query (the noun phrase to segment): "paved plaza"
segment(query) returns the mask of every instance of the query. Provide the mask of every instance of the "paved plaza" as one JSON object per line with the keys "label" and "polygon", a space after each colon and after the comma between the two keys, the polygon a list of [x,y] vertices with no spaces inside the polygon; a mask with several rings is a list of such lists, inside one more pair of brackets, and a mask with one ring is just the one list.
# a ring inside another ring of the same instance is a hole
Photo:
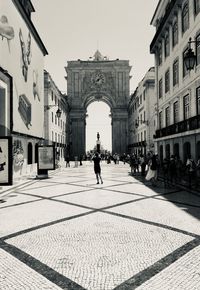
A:
{"label": "paved plaza", "polygon": [[43,180],[29,179],[26,184],[17,186],[7,194],[0,196],[0,290],[14,289],[21,290],[58,289],[123,290],[128,289],[151,290],[200,290],[200,196],[194,193],[190,193],[174,187],[165,188],[160,181],[157,187],[153,187],[140,176],[131,176],[128,164],[107,164],[102,161],[102,170],[103,184],[97,184],[93,170],[93,164],[89,162],[83,162],[83,166],[75,167],[72,163],[70,168],[60,168],[47,179]]}

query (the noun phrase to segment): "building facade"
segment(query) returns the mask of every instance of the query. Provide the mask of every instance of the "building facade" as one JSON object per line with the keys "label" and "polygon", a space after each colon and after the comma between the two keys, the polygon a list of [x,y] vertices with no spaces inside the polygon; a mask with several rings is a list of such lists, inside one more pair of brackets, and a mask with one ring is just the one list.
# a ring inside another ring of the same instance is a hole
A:
{"label": "building facade", "polygon": [[[93,58],[86,61],[79,60],[75,61],[69,61],[66,68],[67,76],[67,93],[69,98],[71,110],[70,112],[71,130],[72,134],[71,139],[71,156],[73,157],[85,154],[86,140],[86,118],[87,108],[93,101],[102,101],[109,105],[111,113],[112,135],[112,151],[121,154],[127,150],[128,138],[127,134],[128,124],[128,117],[127,108],[129,97],[129,88],[130,70],[129,61],[116,59],[117,60],[110,60],[106,57],[103,57],[99,51],[96,52]],[[103,127],[102,130],[106,130]]]}
{"label": "building facade", "polygon": [[[156,91],[158,107],[158,118],[156,136],[156,142],[161,160],[165,157],[169,158],[171,154],[177,155],[185,162],[188,155],[192,155],[195,160],[200,154],[200,41],[200,0],[174,0],[168,1],[164,0],[160,0],[158,4],[152,19],[151,24],[156,27],[156,32],[150,46],[151,53],[155,54]],[[192,46],[196,55],[196,65],[193,71],[188,71],[185,66],[184,57],[188,50],[188,43],[190,36],[194,42]]]}
{"label": "building facade", "polygon": [[69,146],[69,106],[66,94],[62,94],[52,79],[50,75],[47,71],[44,71],[44,137],[47,144],[54,144],[56,151],[56,158],[63,162],[64,158],[64,154]]}
{"label": "building facade", "polygon": [[156,106],[155,83],[155,70],[152,66],[148,71],[144,77],[138,85],[138,86],[132,95],[131,95],[128,107],[129,121],[129,146],[128,144],[129,153],[143,154],[146,155],[148,151],[156,151],[154,145],[154,139],[156,119],[156,112],[157,106]]}
{"label": "building facade", "polygon": [[31,20],[31,13],[34,12],[34,8],[30,0],[25,1],[15,0],[8,1],[2,0],[0,4],[0,96],[0,136],[13,136],[13,161],[14,177],[31,172],[37,161],[37,146],[44,137],[43,125],[44,121],[44,78],[43,74],[44,66],[44,56],[48,53],[38,34]]}

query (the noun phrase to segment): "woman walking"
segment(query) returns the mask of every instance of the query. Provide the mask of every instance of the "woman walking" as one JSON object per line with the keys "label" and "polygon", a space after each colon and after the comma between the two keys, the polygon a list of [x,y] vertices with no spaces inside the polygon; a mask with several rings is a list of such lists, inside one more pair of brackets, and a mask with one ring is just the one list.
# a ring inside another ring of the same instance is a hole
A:
{"label": "woman walking", "polygon": [[148,180],[150,180],[152,184],[152,186],[156,186],[157,174],[157,163],[156,156],[154,153],[152,157],[149,161],[149,168],[146,176],[146,180],[150,181]]}
{"label": "woman walking", "polygon": [[94,171],[96,175],[97,183],[98,185],[99,183],[99,179],[101,180],[101,184],[103,184],[103,181],[101,175],[101,169],[100,164],[101,158],[98,153],[99,152],[96,152],[94,157],[92,159],[94,162]]}

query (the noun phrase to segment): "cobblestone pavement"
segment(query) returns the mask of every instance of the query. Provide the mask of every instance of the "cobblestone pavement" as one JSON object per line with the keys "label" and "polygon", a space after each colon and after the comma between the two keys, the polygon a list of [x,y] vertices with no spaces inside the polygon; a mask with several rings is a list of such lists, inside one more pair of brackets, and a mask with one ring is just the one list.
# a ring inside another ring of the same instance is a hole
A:
{"label": "cobblestone pavement", "polygon": [[46,180],[32,180],[23,186],[16,187],[0,200],[0,289],[24,290],[54,289],[123,290],[128,289],[149,290],[200,290],[200,196],[194,193],[190,193],[173,187],[165,188],[161,182],[155,188],[139,176],[130,176],[128,164],[121,164],[117,165],[102,163],[102,174],[104,183],[97,186],[92,163],[84,161],[83,166],[66,168],[62,168]]}

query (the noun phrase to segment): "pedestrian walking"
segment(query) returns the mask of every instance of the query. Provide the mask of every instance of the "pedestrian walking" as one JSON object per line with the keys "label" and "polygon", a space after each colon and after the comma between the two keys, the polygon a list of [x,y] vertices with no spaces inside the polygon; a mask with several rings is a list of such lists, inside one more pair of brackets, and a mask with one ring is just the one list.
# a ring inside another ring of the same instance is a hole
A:
{"label": "pedestrian walking", "polygon": [[136,165],[135,156],[133,153],[130,157],[130,163],[131,171],[131,175],[134,175],[136,172]]}
{"label": "pedestrian walking", "polygon": [[119,164],[120,158],[118,153],[117,155],[117,159],[116,157],[117,161],[117,164]]}
{"label": "pedestrian walking", "polygon": [[134,168],[136,174],[136,170],[139,174],[139,162],[140,164],[139,159],[137,155],[135,155],[135,170]]}
{"label": "pedestrian walking", "polygon": [[158,154],[156,154],[157,170],[157,178],[158,180],[158,176],[160,175],[160,160]]}
{"label": "pedestrian walking", "polygon": [[126,162],[126,153],[123,153],[122,160],[125,165]]}
{"label": "pedestrian walking", "polygon": [[183,168],[183,163],[179,156],[177,156],[179,155],[175,156],[176,170],[177,178],[177,182],[180,183],[181,183]]}
{"label": "pedestrian walking", "polygon": [[152,157],[149,161],[149,168],[146,176],[146,180],[151,181],[152,185],[152,186],[156,186],[157,174],[157,163],[156,156],[154,153]]}
{"label": "pedestrian walking", "polygon": [[176,167],[175,156],[173,155],[171,155],[169,163],[169,168],[170,178],[170,182],[172,185],[176,185],[175,184],[177,177],[177,172]]}
{"label": "pedestrian walking", "polygon": [[80,166],[82,166],[82,164],[83,156],[81,154],[79,159],[80,163]]}
{"label": "pedestrian walking", "polygon": [[102,185],[103,183],[103,181],[101,175],[101,169],[100,164],[101,158],[98,153],[99,152],[96,152],[94,157],[92,159],[94,162],[94,171],[96,175],[97,183],[98,185],[99,183],[99,178],[101,182]]}
{"label": "pedestrian walking", "polygon": [[110,164],[111,162],[111,157],[110,153],[107,157],[107,164]]}
{"label": "pedestrian walking", "polygon": [[113,160],[116,165],[117,163],[117,156],[116,152],[113,156]]}
{"label": "pedestrian walking", "polygon": [[163,178],[164,180],[164,187],[170,186],[169,185],[169,160],[166,158],[165,157],[162,163]]}
{"label": "pedestrian walking", "polygon": [[146,165],[145,158],[143,154],[140,155],[140,160],[141,172],[141,176],[145,176],[145,171]]}
{"label": "pedestrian walking", "polygon": [[66,163],[66,167],[70,167],[70,157],[67,153],[67,155],[65,159]]}
{"label": "pedestrian walking", "polygon": [[188,155],[187,161],[186,162],[186,166],[188,174],[189,182],[189,187],[190,189],[192,185],[192,181],[195,176],[196,167],[196,163],[195,162],[191,156],[192,155]]}

